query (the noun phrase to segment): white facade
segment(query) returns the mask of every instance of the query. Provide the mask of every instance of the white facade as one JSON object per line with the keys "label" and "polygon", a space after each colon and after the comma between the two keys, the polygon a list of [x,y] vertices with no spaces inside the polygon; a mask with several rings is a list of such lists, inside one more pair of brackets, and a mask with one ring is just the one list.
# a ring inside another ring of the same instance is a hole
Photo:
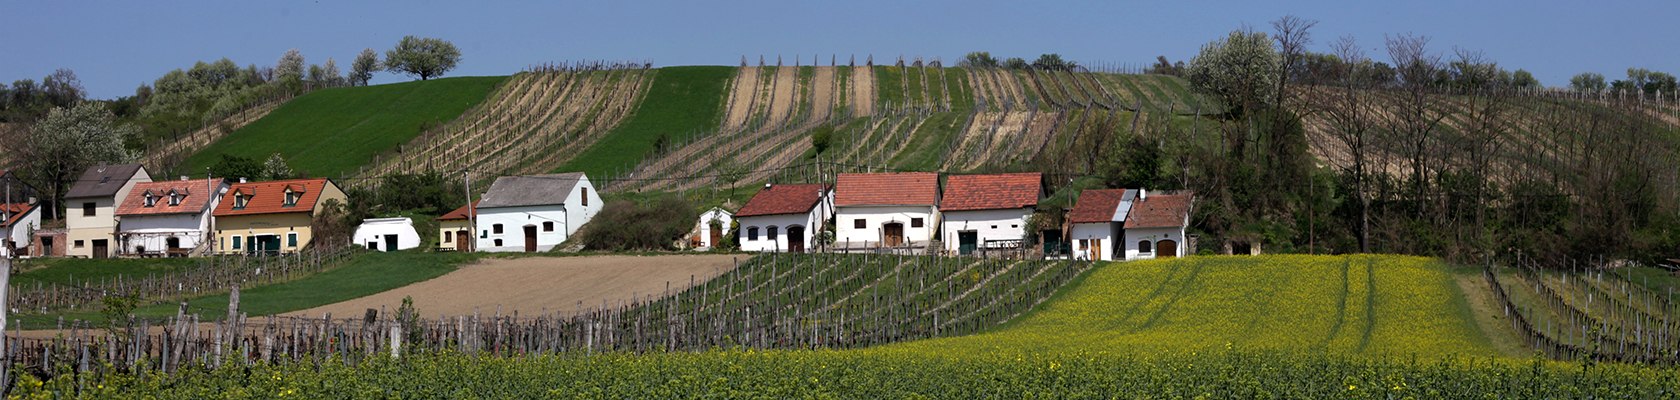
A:
{"label": "white facade", "polygon": [[[28,255],[27,247],[32,243],[31,233],[40,229],[41,213],[40,207],[36,206],[25,213],[17,222],[12,225],[0,228],[0,257],[14,257],[9,247],[4,244],[8,240],[19,249],[19,254]],[[0,217],[0,221],[5,220]]]}
{"label": "white facade", "polygon": [[215,208],[211,207],[197,214],[130,215],[122,217],[120,224],[124,239],[122,244],[125,254],[153,253],[169,249],[172,237],[176,247],[191,249],[196,248],[203,243],[210,229],[211,214]]}
{"label": "white facade", "polygon": [[738,238],[742,251],[763,252],[780,252],[809,251],[815,247],[817,236],[822,230],[823,217],[817,210],[804,214],[786,214],[739,217]]}
{"label": "white facade", "polygon": [[1185,257],[1188,253],[1186,237],[1182,227],[1170,227],[1166,228],[1138,228],[1126,229],[1124,234],[1125,260],[1133,260],[1150,259],[1170,256],[1161,252],[1163,247],[1173,247],[1170,257]]}
{"label": "white facade", "polygon": [[835,219],[836,229],[836,246],[847,248],[865,248],[881,246],[890,224],[897,224],[901,227],[904,241],[900,246],[924,246],[931,241],[939,222],[939,214],[935,206],[848,206],[838,208]]}
{"label": "white facade", "polygon": [[[497,252],[547,251],[566,241],[601,210],[602,202],[593,186],[584,178],[562,199],[555,199],[557,204],[547,205],[487,208],[482,206],[476,210],[477,246],[478,251]],[[534,236],[534,246],[527,246],[528,236]],[[584,201],[582,196],[587,196],[588,200]]]}
{"label": "white facade", "polygon": [[941,213],[943,247],[949,252],[960,253],[964,233],[971,232],[975,234],[975,248],[986,248],[987,241],[1004,240],[1024,240],[1025,228],[1032,209],[1028,208],[1011,209],[948,211]]}
{"label": "white facade", "polygon": [[1120,223],[1112,222],[1104,222],[1100,223],[1074,223],[1070,237],[1072,254],[1075,259],[1109,261],[1114,260],[1116,239],[1120,234]]}
{"label": "white facade", "polygon": [[[733,215],[729,211],[715,207],[700,215],[693,231],[699,244],[694,249],[704,251],[719,245],[712,240],[714,235],[721,239],[726,235],[733,220]],[[718,229],[713,229],[714,224]]]}
{"label": "white facade", "polygon": [[351,240],[351,245],[384,252],[416,248],[420,246],[420,237],[414,228],[411,218],[377,218],[365,220],[358,226]]}

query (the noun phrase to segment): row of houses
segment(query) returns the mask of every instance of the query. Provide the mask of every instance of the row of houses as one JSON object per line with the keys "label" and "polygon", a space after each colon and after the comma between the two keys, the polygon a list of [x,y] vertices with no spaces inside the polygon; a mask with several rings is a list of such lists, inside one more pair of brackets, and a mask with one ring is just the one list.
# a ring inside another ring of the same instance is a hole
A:
{"label": "row of houses", "polygon": [[[1036,208],[1045,195],[1042,173],[950,175],[942,187],[939,173],[906,173],[851,173],[838,175],[834,185],[820,184],[767,185],[734,213],[720,207],[705,211],[697,222],[689,242],[701,249],[718,246],[733,225],[741,250],[760,252],[804,252],[820,245],[830,251],[928,250],[963,255],[992,251],[1021,251],[1037,243],[1044,254],[1103,260],[1126,260],[1184,256],[1192,246],[1186,234],[1194,198],[1191,192],[1150,193],[1143,189],[1104,189],[1083,191],[1063,219],[1067,223],[1051,226],[1030,226],[1033,216],[1053,212]],[[822,236],[832,229],[832,239]],[[1037,237],[1036,243],[1029,243],[1029,236]]]}

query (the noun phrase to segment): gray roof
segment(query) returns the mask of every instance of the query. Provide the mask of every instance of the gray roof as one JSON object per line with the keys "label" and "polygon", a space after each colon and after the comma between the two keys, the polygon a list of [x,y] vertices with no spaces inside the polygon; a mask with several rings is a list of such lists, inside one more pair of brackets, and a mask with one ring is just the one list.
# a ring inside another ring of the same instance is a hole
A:
{"label": "gray roof", "polygon": [[79,178],[64,197],[69,198],[104,197],[114,197],[125,183],[143,168],[140,164],[117,164],[115,165],[99,165],[88,168]]}
{"label": "gray roof", "polygon": [[497,178],[479,203],[478,208],[533,206],[563,204],[569,194],[586,176],[580,172],[556,174],[521,176],[506,176]]}

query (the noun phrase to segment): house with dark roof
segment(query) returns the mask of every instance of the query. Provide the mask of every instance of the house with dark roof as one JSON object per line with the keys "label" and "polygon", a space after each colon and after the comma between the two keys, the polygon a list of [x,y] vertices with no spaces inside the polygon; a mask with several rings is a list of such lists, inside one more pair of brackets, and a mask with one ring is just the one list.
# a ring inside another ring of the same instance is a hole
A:
{"label": "house with dark roof", "polygon": [[1067,221],[1071,226],[1070,235],[1072,256],[1077,259],[1110,261],[1123,258],[1124,255],[1117,245],[1122,237],[1124,223],[1132,202],[1143,191],[1130,189],[1096,189],[1082,191],[1073,208],[1068,212]]}
{"label": "house with dark roof", "polygon": [[1124,232],[1125,260],[1182,257],[1190,254],[1194,245],[1186,233],[1193,206],[1194,196],[1193,192],[1161,192],[1149,193],[1139,189],[1137,199],[1131,203],[1123,226]]}
{"label": "house with dark roof", "polygon": [[464,205],[437,218],[439,226],[438,239],[438,249],[445,251],[456,251],[467,252],[474,251],[472,233],[475,229],[472,222],[477,201],[468,205]]}
{"label": "house with dark roof", "polygon": [[118,206],[116,214],[119,219],[118,242],[121,256],[185,256],[208,252],[194,252],[210,242],[213,212],[229,185],[224,179],[216,178],[190,180],[183,176],[181,180],[138,183]]}
{"label": "house with dark roof", "polygon": [[802,252],[819,246],[818,239],[828,217],[833,211],[833,193],[827,184],[767,184],[764,189],[755,194],[733,217],[738,226],[737,241],[742,251],[773,252]]}
{"label": "house with dark roof", "polygon": [[892,248],[924,248],[932,242],[939,224],[940,200],[939,177],[937,173],[912,172],[908,173],[848,173],[837,176],[835,191],[836,235],[835,247],[843,249]]}
{"label": "house with dark roof", "polygon": [[602,202],[597,192],[583,172],[557,174],[498,177],[477,204],[475,219],[478,232],[475,248],[479,251],[496,252],[531,252],[546,251],[566,241],[601,210]]}
{"label": "house with dark roof", "polygon": [[65,254],[74,257],[108,258],[116,255],[118,248],[115,244],[118,232],[117,206],[122,200],[126,199],[137,184],[152,181],[151,177],[140,164],[94,165],[83,172],[62,199],[66,209],[66,239],[70,242]]}
{"label": "house with dark roof", "polygon": [[317,235],[313,230],[315,219],[327,208],[323,206],[330,201],[347,204],[347,196],[334,182],[325,178],[298,179],[256,182],[238,182],[230,185],[222,201],[217,204],[214,211],[215,251],[222,254],[271,254],[294,253],[308,246]]}
{"label": "house with dark roof", "polygon": [[971,255],[979,251],[1023,248],[1027,221],[1043,196],[1042,173],[1013,173],[981,175],[954,175],[948,177],[940,206],[941,228],[944,250],[961,255]]}

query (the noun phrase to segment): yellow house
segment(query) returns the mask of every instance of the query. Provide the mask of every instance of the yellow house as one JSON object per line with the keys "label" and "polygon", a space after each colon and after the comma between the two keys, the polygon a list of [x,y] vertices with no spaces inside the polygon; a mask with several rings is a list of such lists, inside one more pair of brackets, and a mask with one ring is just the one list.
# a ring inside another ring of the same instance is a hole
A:
{"label": "yellow house", "polygon": [[468,252],[474,250],[474,241],[472,236],[473,226],[471,210],[477,206],[478,202],[474,201],[471,206],[464,206],[445,214],[437,219],[439,226],[438,246],[439,250]]}
{"label": "yellow house", "polygon": [[63,197],[68,245],[65,254],[72,257],[89,258],[107,258],[116,256],[120,247],[117,242],[118,220],[116,213],[119,205],[137,184],[151,181],[149,174],[140,164],[118,164],[114,165],[100,165],[88,168]]}
{"label": "yellow house", "polygon": [[347,202],[345,193],[327,178],[315,178],[260,182],[243,182],[232,185],[214,213],[215,223],[216,252],[222,254],[258,253],[267,254],[294,253],[307,246],[313,238],[312,226],[314,219],[323,209],[322,205],[327,201],[336,199],[341,205]]}

